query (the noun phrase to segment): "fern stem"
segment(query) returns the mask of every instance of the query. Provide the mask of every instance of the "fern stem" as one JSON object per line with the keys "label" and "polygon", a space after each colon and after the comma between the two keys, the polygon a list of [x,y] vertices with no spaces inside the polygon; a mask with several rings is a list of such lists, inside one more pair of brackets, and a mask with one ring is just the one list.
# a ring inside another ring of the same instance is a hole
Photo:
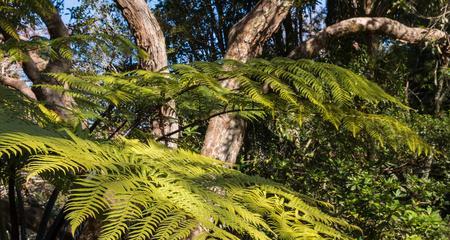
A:
{"label": "fern stem", "polygon": [[15,167],[11,163],[10,170],[10,175],[8,179],[8,190],[9,206],[11,230],[11,234],[10,239],[13,240],[19,240],[19,229],[18,220],[17,209],[15,191],[15,182],[16,174]]}
{"label": "fern stem", "polygon": [[181,91],[175,94],[170,98],[172,99],[166,99],[167,102],[175,98],[176,97],[181,95],[185,93],[201,86],[200,84],[195,84],[197,85],[193,85],[181,90]]}
{"label": "fern stem", "polygon": [[60,231],[59,237],[56,239],[66,239],[65,236],[66,238],[68,227],[68,223],[66,220],[63,226],[62,231]]}
{"label": "fern stem", "polygon": [[38,229],[37,233],[36,240],[41,240],[44,238],[46,231],[47,226],[51,215],[51,212],[54,206],[60,191],[56,188],[52,191],[52,193],[45,207],[43,215],[40,223]]}
{"label": "fern stem", "polygon": [[109,116],[114,108],[114,106],[113,104],[109,104],[108,108],[100,115],[101,117],[102,118],[97,118],[94,123],[93,123],[89,129],[90,132],[92,133],[95,129],[100,123],[102,121],[101,119],[107,116]]}
{"label": "fern stem", "polygon": [[58,234],[58,233],[64,225],[65,221],[65,216],[64,207],[62,208],[61,209],[52,225],[50,226],[49,230],[46,235],[44,239],[45,240],[53,240],[58,238],[56,238]]}
{"label": "fern stem", "polygon": [[179,128],[175,131],[173,131],[162,136],[156,139],[156,141],[160,141],[166,139],[172,135],[182,131],[193,126],[201,124],[205,122],[206,122],[212,118],[225,114],[235,112],[254,111],[265,111],[261,109],[252,109],[242,110],[236,109],[238,110],[230,110],[214,114],[213,114],[207,118],[197,120],[189,124]]}
{"label": "fern stem", "polygon": [[[7,230],[7,223],[4,221],[7,221],[7,217],[4,217],[4,215],[2,216],[0,216],[0,239],[8,239]],[[0,169],[4,169],[3,167],[6,165],[7,159],[5,155],[6,154],[4,154],[0,156]]]}
{"label": "fern stem", "polygon": [[123,128],[128,121],[126,119],[120,126],[116,128],[116,130],[112,133],[111,134],[108,138],[108,140],[110,140]]}
{"label": "fern stem", "polygon": [[0,217],[0,239],[8,239],[6,227],[5,219],[4,217]]}
{"label": "fern stem", "polygon": [[23,198],[22,193],[22,187],[19,181],[18,184],[16,186],[17,204],[18,214],[18,225],[20,228],[20,236],[22,240],[26,240],[27,239],[26,235],[25,215]]}
{"label": "fern stem", "polygon": [[124,137],[128,136],[134,128],[138,127],[141,121],[141,118],[139,114],[138,116],[133,123],[128,129],[128,130],[125,131]]}

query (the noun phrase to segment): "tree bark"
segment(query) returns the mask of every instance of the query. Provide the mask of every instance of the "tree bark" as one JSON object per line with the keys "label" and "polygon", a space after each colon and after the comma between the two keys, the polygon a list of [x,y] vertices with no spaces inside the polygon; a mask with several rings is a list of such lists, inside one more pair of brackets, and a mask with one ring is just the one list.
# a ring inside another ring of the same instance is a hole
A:
{"label": "tree bark", "polygon": [[27,86],[25,82],[20,79],[7,76],[0,76],[0,82],[7,86],[11,87],[19,91],[29,98],[33,100],[37,100],[36,96],[29,86]]}
{"label": "tree bark", "polygon": [[358,17],[341,21],[326,28],[300,46],[295,49],[287,56],[291,58],[311,57],[315,56],[328,45],[329,40],[351,34],[363,32],[368,32],[385,35],[401,41],[414,44],[426,42],[443,41],[448,40],[449,38],[448,34],[440,30],[425,28],[409,27],[397,21],[388,18],[380,17]]}
{"label": "tree bark", "polygon": [[[4,56],[2,60],[0,60],[0,83],[1,83],[6,86],[16,89],[29,98],[33,100],[37,100],[35,94],[29,86],[24,81],[19,78],[17,73],[20,67],[20,64],[14,62],[9,58],[5,56]],[[0,40],[0,44],[4,44],[2,40]]]}
{"label": "tree bark", "polygon": [[136,40],[137,46],[143,50],[149,55],[147,58],[140,61],[140,65],[142,69],[154,71],[158,71],[167,66],[168,65],[166,47],[164,36],[157,20],[149,8],[145,0],[116,0],[117,3],[130,27]]}
{"label": "tree bark", "polygon": [[[261,54],[262,48],[265,42],[279,27],[291,8],[293,1],[279,0],[262,0],[243,18],[239,22],[234,25],[229,34],[228,49],[225,58],[244,62]],[[244,120],[230,114],[224,114],[211,119],[208,126],[202,150],[202,154],[208,156],[224,161],[232,163],[236,162],[237,156],[243,143],[244,134],[246,126]],[[222,86],[232,89],[238,88],[238,84],[235,80],[231,79],[222,82]]]}
{"label": "tree bark", "polygon": [[440,61],[437,63],[434,75],[435,81],[434,83],[437,89],[434,97],[435,109],[435,115],[438,116],[441,114],[442,109],[442,105],[444,102],[447,96],[450,92],[450,80],[448,76],[444,73],[445,74],[440,74],[438,73],[442,70],[446,71],[447,68],[448,70],[450,58],[450,49],[447,49],[447,50],[441,57]]}
{"label": "tree bark", "polygon": [[[28,55],[28,59],[22,63],[22,67],[25,73],[34,84],[45,84],[60,85],[60,83],[55,79],[49,76],[48,73],[60,73],[69,71],[71,67],[71,61],[61,56],[49,60],[45,67],[42,66],[40,57],[39,62],[35,61],[38,56],[31,52]],[[69,110],[75,105],[73,98],[65,94],[52,90],[53,89],[38,87],[40,88],[32,88],[35,95],[38,100],[46,101],[49,107],[64,119],[70,119],[72,115]],[[36,5],[37,13],[46,26],[51,40],[53,39],[69,37],[69,32],[57,10],[50,1],[41,3],[46,5],[45,9]],[[59,52],[59,49],[55,49],[56,52]],[[63,46],[68,48],[68,45]]]}
{"label": "tree bark", "polygon": [[[160,71],[167,72],[165,68],[168,64],[165,40],[163,33],[157,20],[149,8],[145,0],[116,0],[116,1],[131,29],[135,37],[137,46],[143,50],[148,54],[147,58],[141,60],[140,67],[143,69],[151,71]],[[175,102],[172,100],[159,109],[158,115],[159,116],[157,120],[153,121],[152,126],[155,138],[161,137],[168,133],[175,132],[178,128],[177,116],[175,110]],[[164,142],[168,147],[176,148],[177,144],[169,139],[165,138]],[[175,134],[170,137],[174,139],[178,138],[178,134]]]}

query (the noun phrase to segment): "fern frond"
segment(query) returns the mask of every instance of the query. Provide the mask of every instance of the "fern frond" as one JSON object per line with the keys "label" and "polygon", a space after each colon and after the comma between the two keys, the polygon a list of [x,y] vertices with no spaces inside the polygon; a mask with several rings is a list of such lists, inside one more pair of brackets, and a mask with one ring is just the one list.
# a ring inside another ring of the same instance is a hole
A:
{"label": "fern frond", "polygon": [[55,173],[78,174],[78,178],[72,187],[66,207],[67,215],[73,231],[82,223],[91,217],[105,216],[100,239],[119,239],[127,236],[131,239],[159,238],[164,239],[180,239],[185,236],[199,224],[208,230],[201,236],[222,239],[238,239],[242,236],[248,236],[254,239],[300,239],[309,237],[345,239],[349,238],[336,227],[353,227],[344,221],[327,215],[316,208],[307,204],[295,193],[280,185],[258,177],[247,176],[235,170],[224,167],[224,163],[184,150],[173,151],[153,143],[149,145],[123,139],[113,144],[95,142],[77,137],[69,132],[60,134],[31,125],[25,127],[30,130],[24,132],[24,127],[15,121],[0,125],[0,153],[7,158],[9,154],[22,154],[26,153],[31,155],[27,168],[31,176],[38,174],[51,175]]}
{"label": "fern frond", "polygon": [[[270,61],[258,59],[253,60],[246,64],[228,60],[212,63],[198,62],[187,65],[179,64],[171,67],[172,73],[157,73],[140,70],[119,74],[107,74],[99,76],[75,76],[67,74],[55,74],[51,76],[70,86],[70,91],[59,86],[47,86],[71,94],[76,98],[87,103],[94,98],[99,102],[106,101],[116,106],[120,103],[129,104],[163,104],[173,98],[177,103],[177,115],[182,119],[185,111],[190,113],[185,119],[200,118],[207,118],[211,113],[230,112],[252,121],[265,119],[269,116],[275,118],[279,115],[294,115],[299,125],[309,116],[318,115],[338,128],[342,126],[356,136],[362,130],[382,144],[386,143],[395,147],[401,144],[407,145],[412,151],[427,152],[431,150],[424,142],[405,125],[395,120],[358,110],[361,105],[373,105],[383,102],[405,109],[409,108],[387,93],[374,83],[350,71],[331,64],[314,62],[310,60],[295,60],[277,58]],[[237,81],[239,89],[230,90],[220,84],[218,80]],[[357,119],[362,120],[371,119],[358,124]],[[95,105],[88,108],[94,111]],[[250,112],[249,109],[258,109]]]}

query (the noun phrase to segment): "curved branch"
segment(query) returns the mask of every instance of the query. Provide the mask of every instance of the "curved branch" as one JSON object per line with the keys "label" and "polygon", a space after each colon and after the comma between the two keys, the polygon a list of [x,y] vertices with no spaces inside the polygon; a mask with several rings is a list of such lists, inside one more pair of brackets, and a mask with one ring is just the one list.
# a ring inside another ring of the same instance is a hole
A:
{"label": "curved branch", "polygon": [[[28,61],[24,61],[23,64],[24,71],[31,80],[35,83],[49,82],[53,84],[58,84],[54,79],[50,79],[41,73],[49,73],[66,72],[71,69],[71,64],[69,60],[62,57],[52,59],[47,63],[42,63],[46,60],[42,60],[35,52],[30,52]],[[65,38],[70,36],[69,31],[67,27],[64,23],[58,11],[51,1],[48,0],[41,3],[36,3],[37,5],[35,7],[39,16],[42,20],[46,26],[51,40],[61,38]]]}
{"label": "curved branch", "polygon": [[426,42],[444,41],[449,39],[449,36],[446,32],[436,29],[409,27],[395,20],[383,17],[358,17],[341,21],[326,28],[300,46],[291,51],[288,57],[293,58],[312,57],[318,54],[321,49],[325,48],[330,40],[351,34],[363,32],[368,32],[385,35],[401,41],[414,44]]}
{"label": "curved branch", "polygon": [[[57,58],[51,59],[48,62],[40,57],[35,51],[29,51],[25,53],[27,55],[26,59],[22,63],[22,68],[24,72],[33,84],[51,84],[56,85],[60,84],[57,80],[49,76],[48,73],[58,73],[70,71],[71,66],[71,61],[61,56]],[[60,15],[59,14],[57,9],[50,0],[43,1],[37,1],[33,2],[33,7],[46,26],[50,36],[50,39],[64,38],[69,36],[69,32]],[[46,101],[53,110],[62,117],[66,119],[70,118],[72,114],[66,110],[72,108],[75,104],[73,98],[68,95],[62,94],[51,89],[38,87],[39,88],[33,88],[33,95],[26,94],[28,97],[33,96],[39,100]],[[20,90],[27,90],[18,81],[14,81],[10,79],[6,79],[6,83],[15,84],[11,86]],[[0,33],[3,35],[4,41],[12,38],[9,34],[0,29]],[[59,53],[59,48],[54,50]],[[65,43],[62,43],[67,47],[69,46]],[[24,39],[20,39],[22,42]]]}
{"label": "curved branch", "polygon": [[6,76],[2,76],[1,78],[0,76],[0,82],[7,86],[11,87],[21,92],[29,98],[35,100],[36,100],[36,96],[29,86],[27,86],[25,82],[17,78],[14,78]]}
{"label": "curved branch", "polygon": [[23,61],[22,64],[23,69],[28,78],[35,84],[38,84],[41,78],[41,77],[40,73],[45,69],[49,62],[43,59],[34,51],[25,52],[25,53],[27,57],[27,60]]}

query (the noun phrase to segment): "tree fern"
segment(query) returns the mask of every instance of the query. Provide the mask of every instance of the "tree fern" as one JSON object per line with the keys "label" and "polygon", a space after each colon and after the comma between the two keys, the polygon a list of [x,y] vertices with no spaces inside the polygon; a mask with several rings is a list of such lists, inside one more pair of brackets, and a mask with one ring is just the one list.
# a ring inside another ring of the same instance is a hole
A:
{"label": "tree fern", "polygon": [[[104,100],[116,106],[120,104],[137,103],[147,107],[160,105],[172,99],[176,100],[178,115],[181,119],[194,122],[199,119],[206,119],[213,114],[223,112],[231,112],[250,120],[264,119],[268,117],[276,118],[278,114],[283,116],[294,115],[300,125],[309,116],[318,115],[338,128],[342,127],[356,135],[363,130],[382,144],[387,144],[397,147],[403,144],[416,153],[429,152],[431,148],[425,143],[405,125],[395,119],[365,111],[381,103],[393,105],[405,110],[409,108],[387,93],[374,83],[350,71],[331,64],[314,62],[310,60],[300,60],[296,61],[278,58],[271,61],[256,59],[246,64],[228,60],[213,63],[197,62],[187,65],[180,64],[171,66],[171,74],[155,73],[141,70],[122,73],[107,74],[99,76],[56,74],[52,76],[72,87],[69,92],[82,102],[92,103],[93,98],[100,102]],[[239,82],[239,89],[230,90],[221,86],[219,81],[232,78]],[[47,86],[64,91],[68,91],[61,86]]]}
{"label": "tree fern", "polygon": [[[245,236],[255,239],[350,238],[341,231],[346,228],[357,229],[344,221],[325,214],[295,193],[284,187],[261,178],[247,176],[226,167],[220,162],[183,150],[169,150],[154,143],[144,144],[137,141],[121,139],[115,142],[97,142],[79,137],[68,130],[47,130],[42,128],[57,128],[58,119],[52,119],[52,112],[43,106],[20,97],[8,89],[2,88],[5,93],[3,101],[5,115],[1,115],[0,138],[0,151],[4,158],[30,155],[27,165],[28,176],[76,175],[65,210],[73,232],[89,218],[94,217],[104,219],[100,239],[119,239],[123,237],[134,239],[158,238],[183,239],[198,225],[207,230],[197,238],[239,239]],[[86,102],[96,102],[100,107],[105,102],[115,105],[132,105],[138,102],[157,105],[172,99],[192,103],[192,97],[198,106],[209,106],[199,112],[206,114],[225,110],[245,113],[252,109],[265,114],[254,115],[250,114],[246,118],[275,117],[279,114],[297,116],[301,123],[303,116],[319,115],[337,127],[344,127],[356,135],[363,130],[381,143],[406,144],[417,153],[430,150],[414,132],[396,120],[386,116],[366,113],[357,110],[361,104],[375,104],[382,101],[407,108],[369,81],[336,66],[306,61],[295,61],[276,59],[272,61],[258,60],[245,64],[230,61],[215,63],[195,63],[189,66],[181,65],[172,66],[172,74],[163,74],[144,71],[136,71],[100,76],[57,74],[51,76],[72,87],[68,90],[58,86],[48,86],[74,95]],[[213,81],[232,78],[242,82],[241,89],[229,91]],[[29,110],[22,113],[16,110],[12,98],[17,100]]]}
{"label": "tree fern", "polygon": [[[43,129],[20,120],[12,121],[2,115],[0,129],[0,151],[4,157],[22,155],[26,153],[31,155],[26,168],[31,177],[37,174],[51,175],[56,173],[75,174],[79,176],[73,185],[65,210],[73,231],[88,218],[103,216],[104,221],[100,239],[119,239],[124,236],[134,239],[144,239],[150,236],[160,239],[183,239],[188,232],[200,224],[207,229],[206,235],[213,238],[224,239],[239,239],[243,236],[248,236],[254,239],[278,239],[307,238],[310,234],[320,238],[330,237],[344,239],[349,238],[340,231],[341,227],[356,229],[344,221],[326,215],[315,207],[306,204],[298,195],[282,186],[260,178],[247,176],[235,170],[223,167],[223,163],[185,150],[174,151],[153,143],[146,144],[124,139],[114,143],[99,143],[80,138],[67,131],[58,132]],[[300,231],[310,233],[298,237]],[[180,238],[173,238],[175,233]]]}

